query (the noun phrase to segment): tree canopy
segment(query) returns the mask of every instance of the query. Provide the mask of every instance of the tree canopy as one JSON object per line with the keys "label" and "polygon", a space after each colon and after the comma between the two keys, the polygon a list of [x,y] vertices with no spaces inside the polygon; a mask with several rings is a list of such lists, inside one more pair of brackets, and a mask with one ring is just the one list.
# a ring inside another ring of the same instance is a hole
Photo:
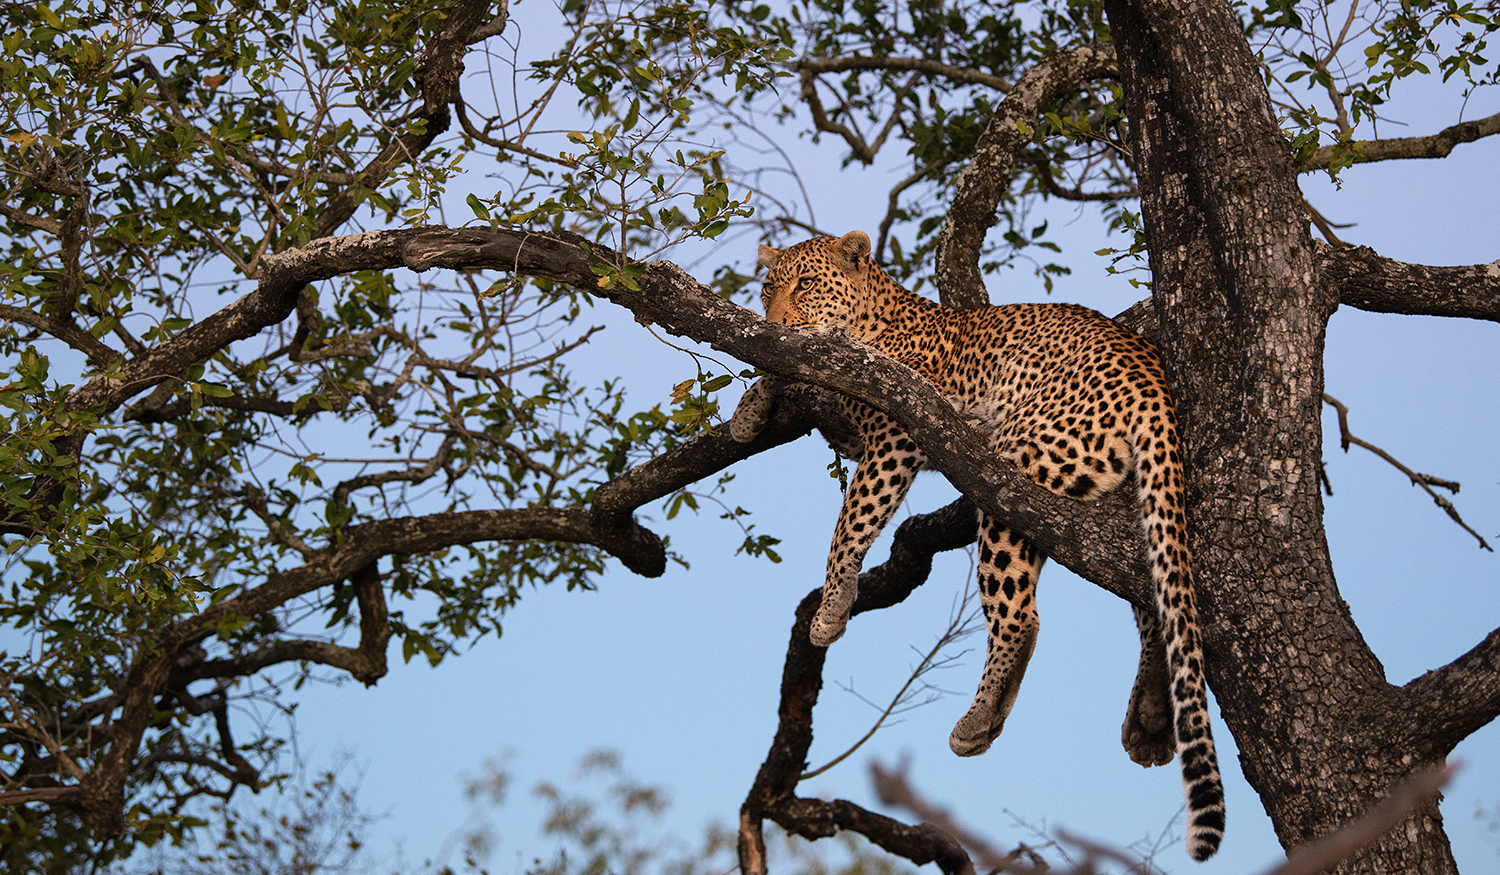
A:
{"label": "tree canopy", "polygon": [[[522,28],[506,2],[61,3],[5,6],[0,288],[4,573],[0,691],[4,855],[24,867],[75,854],[107,862],[196,825],[193,800],[272,782],[289,726],[234,718],[239,702],[285,708],[308,677],[342,674],[372,686],[386,673],[388,648],[436,663],[500,626],[535,586],[593,587],[604,574],[661,575],[680,511],[721,506],[741,551],[775,561],[777,540],[722,491],[737,462],[818,429],[837,446],[850,440],[834,391],[881,407],[902,423],[967,500],[914,520],[862,587],[858,612],[897,602],[924,580],[932,553],[968,544],[975,504],[1024,531],[1057,562],[1130,602],[1148,599],[1128,496],[1083,507],[1044,493],[990,457],[983,438],[909,371],[830,338],[760,320],[742,250],[842,229],[817,223],[822,187],[799,173],[801,149],[837,150],[845,166],[899,167],[869,230],[892,274],[956,307],[988,303],[985,279],[1018,267],[1049,287],[1070,257],[1034,214],[1049,199],[1092,204],[1114,232],[1115,264],[1151,295],[1118,318],[1158,342],[1183,411],[1212,686],[1283,844],[1292,848],[1344,822],[1500,712],[1500,631],[1409,685],[1390,686],[1336,593],[1318,496],[1324,326],[1336,308],[1500,320],[1500,278],[1493,267],[1409,265],[1345,243],[1298,191],[1299,174],[1336,175],[1359,163],[1435,157],[1500,132],[1500,113],[1394,138],[1382,109],[1403,86],[1434,77],[1483,106],[1498,75],[1486,43],[1500,22],[1492,6],[1436,1],[1239,5],[1126,0],[1017,3],[563,3],[559,30]],[[747,874],[764,871],[761,819],[812,837],[851,828],[911,860],[966,861],[889,819],[796,796],[822,667],[803,633],[788,653],[779,733],[742,811],[740,861]],[[724,354],[688,353],[670,400],[574,376],[596,342],[598,308],[623,308],[663,345],[680,335]],[[1347,867],[1452,866],[1435,803],[1424,803],[1410,828]],[[724,434],[721,396],[755,369],[782,381],[769,427],[749,445]],[[1297,726],[1306,728],[1298,764],[1272,769]],[[1340,727],[1374,723],[1389,731],[1344,743]]]}

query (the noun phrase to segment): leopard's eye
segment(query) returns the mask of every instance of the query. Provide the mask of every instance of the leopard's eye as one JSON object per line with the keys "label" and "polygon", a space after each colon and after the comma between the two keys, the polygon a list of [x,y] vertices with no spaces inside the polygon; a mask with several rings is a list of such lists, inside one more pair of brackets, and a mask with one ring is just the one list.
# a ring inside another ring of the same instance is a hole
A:
{"label": "leopard's eye", "polygon": [[811,276],[802,276],[797,280],[796,289],[799,291],[804,291],[812,287],[815,281],[815,277]]}

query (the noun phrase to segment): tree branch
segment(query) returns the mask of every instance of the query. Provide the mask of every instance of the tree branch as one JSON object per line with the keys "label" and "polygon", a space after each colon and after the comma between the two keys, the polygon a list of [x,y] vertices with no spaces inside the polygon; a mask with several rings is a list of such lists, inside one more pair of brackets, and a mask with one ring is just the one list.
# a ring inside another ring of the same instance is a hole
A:
{"label": "tree branch", "polygon": [[1409,717],[1407,733],[1419,741],[1418,748],[1427,750],[1430,758],[1435,760],[1447,755],[1461,740],[1500,716],[1500,629],[1495,629],[1473,648],[1452,662],[1412,680],[1401,689],[1407,698],[1404,711]]}
{"label": "tree branch", "polygon": [[0,319],[29,326],[61,340],[73,349],[82,353],[97,367],[101,368],[122,357],[121,353],[96,339],[85,329],[73,322],[50,319],[31,310],[11,305],[0,304]]}
{"label": "tree branch", "polygon": [[456,439],[455,435],[450,434],[443,439],[434,455],[423,464],[400,470],[393,470],[358,476],[342,482],[335,488],[332,498],[335,504],[346,505],[350,493],[356,490],[392,482],[404,482],[419,484],[430,478],[447,463]]}
{"label": "tree branch", "polygon": [[[811,838],[831,836],[840,829],[853,829],[880,846],[919,865],[934,861],[949,875],[973,873],[966,853],[946,835],[926,827],[912,827],[867,811],[844,800],[829,802],[797,797],[794,790],[806,766],[806,756],[812,740],[812,712],[822,685],[822,670],[827,650],[811,644],[808,631],[822,594],[817,589],[806,596],[797,609],[783,669],[778,726],[769,751],[742,806],[739,851],[743,875],[764,875],[766,868],[760,823],[768,817],[790,832]],[[860,575],[852,615],[898,604],[927,579],[935,553],[960,548],[972,542],[978,529],[973,503],[961,499],[936,512],[907,518],[896,531],[888,561]]]}
{"label": "tree branch", "polygon": [[1137,604],[1149,606],[1142,583],[1147,579],[1132,495],[1119,490],[1090,505],[1056,495],[1032,483],[1013,466],[988,451],[987,441],[917,373],[871,348],[847,340],[767,322],[757,314],[722,299],[669,262],[652,262],[638,278],[638,292],[619,285],[603,291],[589,265],[616,265],[616,254],[576,238],[505,231],[421,229],[390,234],[408,236],[403,252],[408,267],[490,268],[540,276],[589,289],[675,335],[691,337],[770,373],[822,386],[866,403],[892,416],[926,453],[930,464],[990,515],[1023,532],[1043,552],[1081,576]]}
{"label": "tree branch", "polygon": [[1408,476],[1412,484],[1419,486],[1463,529],[1476,538],[1481,548],[1491,552],[1495,552],[1480,535],[1464,522],[1452,502],[1434,491],[1432,486],[1437,485],[1448,489],[1456,494],[1459,490],[1459,484],[1416,472],[1407,467],[1381,448],[1353,435],[1348,428],[1348,408],[1330,395],[1323,393],[1323,400],[1336,409],[1341,438],[1341,447],[1346,453],[1351,445],[1357,445],[1375,454]]}
{"label": "tree branch", "polygon": [[945,304],[957,307],[978,307],[990,303],[979,267],[985,234],[996,220],[996,206],[1009,188],[1015,166],[1030,138],[1040,110],[1083,81],[1118,74],[1114,45],[1101,42],[1051,54],[1028,70],[1016,83],[990,119],[970,161],[954,183],[955,191],[949,211],[938,237],[933,279]]}
{"label": "tree branch", "polygon": [[361,199],[362,191],[378,187],[397,166],[421,154],[451,123],[450,105],[457,93],[459,78],[464,69],[462,59],[476,33],[487,33],[493,29],[489,0],[459,0],[448,12],[446,27],[425,46],[413,69],[423,98],[423,108],[414,120],[421,122],[420,130],[394,137],[388,144],[359,174],[357,182],[349,186],[329,203],[318,217],[314,238],[330,236],[351,217]]}
{"label": "tree branch", "polygon": [[1384,257],[1367,247],[1339,248],[1319,245],[1316,250],[1323,285],[1330,298],[1330,307],[1341,304],[1372,312],[1469,318],[1500,322],[1500,261],[1489,264],[1449,267],[1437,267],[1409,264]]}
{"label": "tree branch", "polygon": [[1356,164],[1403,159],[1433,159],[1447,157],[1456,145],[1472,142],[1500,133],[1500,113],[1480,119],[1453,125],[1435,134],[1423,136],[1373,140],[1363,140],[1320,147],[1305,163],[1298,166],[1301,173],[1327,169],[1335,157],[1353,154]]}

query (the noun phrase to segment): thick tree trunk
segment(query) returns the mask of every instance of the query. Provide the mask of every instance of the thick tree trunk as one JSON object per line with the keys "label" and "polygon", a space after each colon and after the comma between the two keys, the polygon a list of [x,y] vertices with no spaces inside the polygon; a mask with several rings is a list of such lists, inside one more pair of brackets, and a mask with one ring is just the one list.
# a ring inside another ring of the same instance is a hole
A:
{"label": "thick tree trunk", "polygon": [[[1411,721],[1403,691],[1390,685],[1339,596],[1324,533],[1318,484],[1324,331],[1335,303],[1322,289],[1292,165],[1258,67],[1227,4],[1213,0],[1106,0],[1132,125],[1132,146],[1141,188],[1162,354],[1175,388],[1188,459],[1189,507],[1211,684],[1225,719],[1242,752],[1241,764],[1288,849],[1328,832],[1360,813],[1405,777],[1440,756],[1400,732]],[[1339,872],[1456,872],[1434,802],[1365,853],[1341,865]]]}

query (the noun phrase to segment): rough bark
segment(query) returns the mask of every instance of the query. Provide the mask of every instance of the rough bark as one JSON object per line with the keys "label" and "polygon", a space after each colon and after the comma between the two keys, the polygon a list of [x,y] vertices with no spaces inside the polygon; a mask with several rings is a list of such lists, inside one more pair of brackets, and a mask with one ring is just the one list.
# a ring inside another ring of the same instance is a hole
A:
{"label": "rough bark", "polygon": [[[1210,677],[1225,720],[1239,745],[1245,775],[1261,797],[1284,846],[1294,848],[1345,823],[1415,771],[1442,757],[1392,730],[1413,716],[1362,638],[1338,592],[1324,535],[1318,481],[1324,329],[1337,300],[1321,282],[1295,179],[1259,70],[1227,6],[1214,3],[1110,0],[1105,4],[1120,56],[1151,260],[1162,353],[1177,396],[1190,472],[1189,502]],[[1366,851],[1336,868],[1341,872],[1452,872],[1454,867],[1435,802],[1426,803]],[[1358,300],[1357,286],[1347,278],[1339,287],[1346,300]]]}

